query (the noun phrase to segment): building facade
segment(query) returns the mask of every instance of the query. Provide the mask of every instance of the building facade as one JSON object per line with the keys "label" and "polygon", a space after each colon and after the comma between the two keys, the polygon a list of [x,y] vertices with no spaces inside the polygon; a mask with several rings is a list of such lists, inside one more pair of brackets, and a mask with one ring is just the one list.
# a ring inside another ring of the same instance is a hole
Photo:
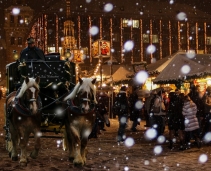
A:
{"label": "building facade", "polygon": [[[74,29],[70,31],[74,34],[74,40],[76,48],[87,47],[88,51],[84,66],[94,66],[98,62],[98,58],[93,58],[91,51],[93,42],[99,39],[110,41],[111,47],[111,55],[117,59],[119,63],[130,64],[134,62],[145,61],[148,63],[161,59],[179,50],[193,51],[200,54],[206,54],[211,53],[211,16],[188,5],[165,2],[150,1],[139,1],[131,3],[123,3],[117,0],[112,1],[112,4],[106,1],[101,2],[95,1],[90,1],[82,2],[74,0],[61,0],[53,6],[49,7],[45,12],[39,15],[33,16],[33,10],[26,6],[28,14],[20,14],[28,17],[30,24],[25,27],[19,23],[21,18],[19,16],[9,17],[12,8],[5,9],[5,14],[8,18],[5,22],[6,41],[7,47],[12,47],[7,49],[7,56],[8,62],[11,61],[10,53],[16,48],[18,50],[23,47],[27,36],[31,36],[35,37],[37,45],[46,53],[60,52],[63,56],[64,52],[64,46],[67,36],[65,25]],[[95,35],[90,34],[90,29],[94,26],[98,27],[98,33]],[[70,15],[67,19],[67,4],[69,4],[69,8]],[[134,47],[127,51],[127,43]],[[17,21],[17,24],[11,27],[12,20]],[[11,30],[15,28],[15,32]]]}

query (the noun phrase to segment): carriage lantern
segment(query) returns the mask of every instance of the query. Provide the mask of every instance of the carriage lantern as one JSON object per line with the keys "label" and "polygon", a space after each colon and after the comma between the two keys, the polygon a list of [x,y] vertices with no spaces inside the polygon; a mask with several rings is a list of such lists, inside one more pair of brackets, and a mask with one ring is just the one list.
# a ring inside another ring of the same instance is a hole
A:
{"label": "carriage lantern", "polygon": [[19,58],[19,56],[16,50],[13,50],[13,56],[14,60],[18,60]]}
{"label": "carriage lantern", "polygon": [[67,49],[65,55],[66,58],[70,58],[71,56],[70,49]]}

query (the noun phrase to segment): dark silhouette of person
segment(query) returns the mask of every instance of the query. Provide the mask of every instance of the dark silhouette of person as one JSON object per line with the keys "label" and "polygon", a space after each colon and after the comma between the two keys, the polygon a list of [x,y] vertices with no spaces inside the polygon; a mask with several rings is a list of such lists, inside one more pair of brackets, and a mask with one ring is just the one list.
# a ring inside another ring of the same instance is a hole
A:
{"label": "dark silhouette of person", "polygon": [[119,123],[119,126],[117,136],[117,142],[123,142],[125,139],[125,130],[127,122],[129,109],[128,98],[126,92],[126,88],[127,90],[126,86],[122,86],[120,90],[115,99],[115,106],[117,107],[117,111]]}
{"label": "dark silhouette of person", "polygon": [[43,51],[37,47],[35,46],[35,42],[34,38],[31,37],[27,39],[28,47],[27,47],[21,51],[20,56],[20,62],[35,60],[45,60],[45,56]]}

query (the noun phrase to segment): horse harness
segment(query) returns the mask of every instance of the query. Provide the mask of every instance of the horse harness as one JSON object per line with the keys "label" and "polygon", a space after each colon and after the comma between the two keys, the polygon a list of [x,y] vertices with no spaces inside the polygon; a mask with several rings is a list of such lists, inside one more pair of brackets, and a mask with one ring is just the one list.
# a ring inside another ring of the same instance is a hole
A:
{"label": "horse harness", "polygon": [[[29,116],[33,114],[31,113],[30,109],[28,109],[26,105],[22,100],[22,99],[14,97],[14,99],[12,99],[10,104],[11,105],[7,106],[7,117],[10,118],[12,114],[13,109],[14,110],[18,113],[22,115]],[[39,100],[38,101],[38,110],[39,112],[42,107],[41,97],[40,99],[39,95],[37,99],[33,98],[29,99],[28,102],[31,102]],[[20,89],[16,92],[16,96],[19,93]]]}

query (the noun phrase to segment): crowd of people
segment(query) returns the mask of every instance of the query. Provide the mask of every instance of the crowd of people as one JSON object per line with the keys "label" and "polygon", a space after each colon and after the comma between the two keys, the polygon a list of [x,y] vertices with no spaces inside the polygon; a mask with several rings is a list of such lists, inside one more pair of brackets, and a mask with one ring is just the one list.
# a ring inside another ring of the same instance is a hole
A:
{"label": "crowd of people", "polygon": [[117,142],[122,142],[126,139],[125,132],[126,126],[129,118],[133,122],[130,131],[137,131],[136,127],[140,122],[140,118],[144,116],[142,116],[143,109],[145,113],[146,126],[155,129],[157,134],[155,139],[164,134],[165,129],[168,135],[167,137],[169,144],[169,148],[172,149],[177,147],[181,150],[184,150],[190,148],[195,145],[200,149],[205,136],[211,129],[211,88],[209,85],[203,95],[200,91],[200,87],[197,85],[191,85],[189,93],[181,93],[179,89],[177,89],[167,93],[162,87],[158,92],[152,91],[149,97],[145,98],[144,102],[142,101],[143,105],[140,109],[137,104],[140,100],[137,94],[138,88],[134,86],[131,94],[127,94],[127,87],[122,86],[119,92],[116,96],[114,101],[113,110],[114,115],[118,115],[119,127],[117,134]]}

